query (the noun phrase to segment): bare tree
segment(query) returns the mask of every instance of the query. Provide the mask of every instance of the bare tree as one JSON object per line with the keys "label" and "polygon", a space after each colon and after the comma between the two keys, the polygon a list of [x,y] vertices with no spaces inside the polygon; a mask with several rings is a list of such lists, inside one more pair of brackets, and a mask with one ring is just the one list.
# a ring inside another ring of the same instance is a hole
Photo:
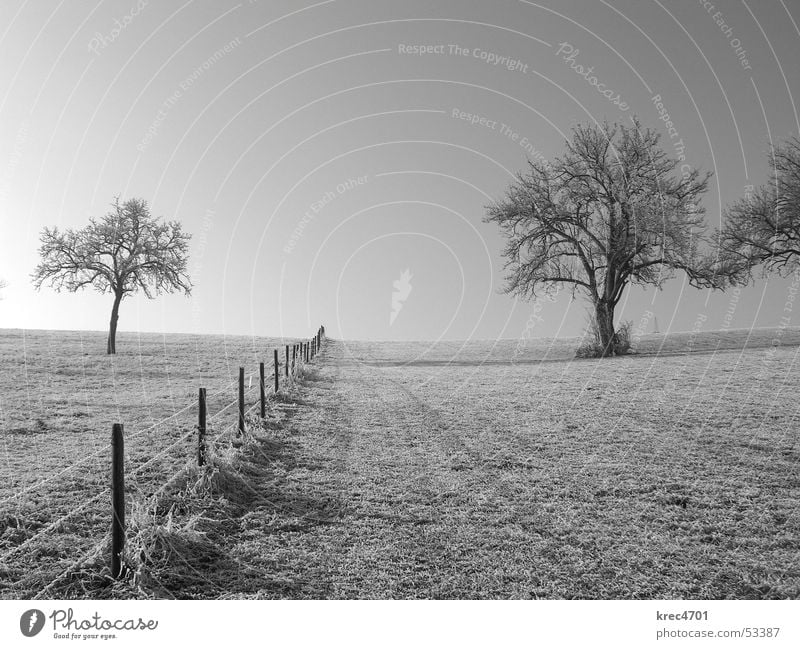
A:
{"label": "bare tree", "polygon": [[765,271],[773,271],[783,274],[790,273],[800,267],[800,140],[795,137],[773,150],[770,162],[773,179],[769,184],[756,188],[752,194],[740,200],[726,210],[722,229],[719,234],[721,258],[741,275],[750,275],[753,267],[761,264]]}
{"label": "bare tree", "polygon": [[615,309],[628,283],[660,286],[678,270],[684,270],[695,287],[722,287],[722,282],[715,274],[716,265],[700,253],[699,246],[704,225],[704,210],[699,203],[711,176],[683,166],[678,174],[679,161],[669,157],[659,146],[659,133],[641,127],[635,120],[633,125],[576,126],[564,154],[551,164],[531,162],[528,174],[519,174],[502,199],[487,207],[486,221],[498,223],[506,237],[507,292],[526,298],[564,283],[590,298],[602,348],[599,355],[608,356],[618,352],[614,323]]}
{"label": "bare tree", "polygon": [[174,221],[164,223],[151,216],[146,201],[139,199],[131,199],[121,204],[118,198],[112,204],[111,211],[98,220],[90,219],[89,225],[79,230],[46,228],[41,232],[39,253],[41,260],[33,275],[33,281],[37,291],[46,280],[57,291],[64,289],[73,292],[91,285],[101,293],[112,293],[114,297],[108,336],[107,354],[116,354],[115,341],[120,304],[125,296],[140,290],[151,300],[157,293],[182,291],[189,296],[192,285],[187,274],[187,262],[189,235],[183,232],[181,224]]}

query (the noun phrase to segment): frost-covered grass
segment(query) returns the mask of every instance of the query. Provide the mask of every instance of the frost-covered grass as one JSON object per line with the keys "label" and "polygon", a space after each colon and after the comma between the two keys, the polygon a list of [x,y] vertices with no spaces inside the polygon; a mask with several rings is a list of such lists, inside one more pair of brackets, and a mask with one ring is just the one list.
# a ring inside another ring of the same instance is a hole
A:
{"label": "frost-covered grass", "polygon": [[[246,440],[230,446],[206,472],[193,470],[150,511],[135,511],[130,552],[136,572],[113,589],[97,577],[101,561],[57,586],[65,596],[280,598],[765,598],[800,596],[799,446],[797,440],[798,330],[774,331],[644,337],[637,342],[638,355],[600,360],[569,360],[567,352],[551,359],[541,341],[516,342],[442,343],[427,352],[424,343],[364,343],[329,341],[320,357],[288,395],[273,403],[267,421]],[[24,596],[27,591],[15,586],[12,564],[4,596]],[[58,493],[75,504],[75,486]],[[10,525],[1,539],[6,545],[15,541]],[[51,432],[40,432],[41,443],[55,439]]]}
{"label": "frost-covered grass", "polygon": [[239,365],[246,367],[247,407],[258,399],[258,362],[267,361],[268,383],[271,387],[272,347],[295,341],[261,338],[119,333],[116,356],[106,356],[103,333],[0,330],[0,597],[32,597],[83,554],[94,548],[108,533],[110,522],[110,437],[112,423],[121,422],[125,425],[126,453],[126,486],[130,503],[148,498],[196,457],[197,388],[207,387],[210,437],[237,423],[236,400]]}

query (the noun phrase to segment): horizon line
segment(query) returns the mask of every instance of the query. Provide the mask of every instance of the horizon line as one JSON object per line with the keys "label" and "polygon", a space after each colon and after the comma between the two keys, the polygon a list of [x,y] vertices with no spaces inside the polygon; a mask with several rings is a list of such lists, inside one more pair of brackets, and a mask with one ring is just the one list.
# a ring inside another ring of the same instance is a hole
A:
{"label": "horizon line", "polygon": [[[476,342],[495,341],[544,340],[570,340],[582,338],[585,334],[568,336],[549,336],[477,338],[403,339],[388,339],[338,338],[334,336],[326,335],[328,339],[339,340],[343,342],[406,343]],[[301,340],[306,337],[300,336],[206,332],[206,333],[170,331],[128,330],[118,329],[117,334],[122,334],[170,336],[211,336],[282,339],[294,339]],[[670,330],[662,332],[648,332],[636,335],[636,337],[651,336],[664,336],[680,334],[715,334],[738,332],[746,332],[772,330],[800,330],[800,324],[784,326],[744,327],[710,330]],[[88,329],[52,329],[13,327],[0,327],[0,332],[53,332],[108,335],[108,330]]]}

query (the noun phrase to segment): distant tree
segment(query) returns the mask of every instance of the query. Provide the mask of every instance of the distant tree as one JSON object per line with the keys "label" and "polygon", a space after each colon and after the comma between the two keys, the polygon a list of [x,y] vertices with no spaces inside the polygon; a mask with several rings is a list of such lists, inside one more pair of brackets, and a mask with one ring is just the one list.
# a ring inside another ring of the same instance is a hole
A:
{"label": "distant tree", "polygon": [[643,130],[635,119],[633,125],[577,126],[564,154],[551,164],[529,161],[529,174],[519,174],[502,199],[487,207],[486,221],[498,223],[506,238],[507,292],[527,298],[564,284],[590,298],[600,346],[596,355],[609,356],[621,351],[614,324],[615,309],[628,283],[660,286],[678,270],[684,270],[695,287],[722,287],[716,264],[701,254],[699,246],[704,226],[704,210],[699,203],[711,176],[683,165],[678,174],[679,160],[669,157],[659,146],[659,134],[649,129]]}
{"label": "distant tree", "polygon": [[102,293],[112,293],[114,297],[108,336],[107,354],[116,354],[115,341],[120,304],[125,296],[140,290],[151,300],[157,293],[182,291],[189,296],[191,289],[191,283],[186,271],[190,235],[183,232],[181,224],[174,221],[164,223],[151,216],[146,201],[134,198],[123,203],[115,198],[111,211],[98,220],[91,218],[88,226],[78,230],[46,228],[41,232],[39,253],[41,260],[33,275],[34,285],[38,291],[46,280],[57,291],[64,289],[73,292],[90,285]]}
{"label": "distant tree", "polygon": [[767,184],[756,188],[754,192],[738,201],[725,211],[722,228],[719,234],[721,259],[741,276],[749,275],[755,266],[762,265],[764,270],[787,274],[800,268],[800,140],[795,137],[773,150],[769,161],[773,179]]}

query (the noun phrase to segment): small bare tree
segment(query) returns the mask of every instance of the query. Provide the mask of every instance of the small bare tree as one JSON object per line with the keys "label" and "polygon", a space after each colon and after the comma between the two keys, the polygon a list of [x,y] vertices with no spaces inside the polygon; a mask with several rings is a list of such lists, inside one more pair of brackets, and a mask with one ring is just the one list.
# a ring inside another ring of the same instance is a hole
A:
{"label": "small bare tree", "polygon": [[765,270],[788,274],[800,267],[800,140],[796,137],[773,150],[770,162],[773,179],[769,184],[756,188],[752,194],[743,198],[727,209],[719,238],[723,261],[741,275],[750,275],[754,266],[762,265]]}
{"label": "small bare tree", "polygon": [[46,280],[57,291],[64,289],[73,292],[91,285],[101,293],[112,293],[114,297],[108,335],[107,354],[116,354],[115,341],[120,304],[125,296],[140,290],[151,300],[157,293],[182,291],[189,296],[192,285],[187,274],[188,243],[191,236],[183,232],[181,224],[173,221],[164,223],[151,216],[146,201],[134,198],[121,204],[118,198],[112,204],[111,211],[98,220],[92,218],[87,227],[77,230],[70,229],[46,228],[41,232],[39,253],[41,260],[33,275],[33,283],[38,291]]}
{"label": "small bare tree", "polygon": [[519,174],[504,198],[487,207],[486,221],[498,223],[508,240],[504,253],[508,273],[506,291],[526,298],[564,283],[590,298],[601,347],[599,355],[606,356],[621,352],[614,327],[615,308],[629,283],[660,286],[678,270],[685,270],[694,286],[723,286],[715,274],[715,264],[698,252],[704,225],[704,209],[699,205],[710,175],[685,167],[678,173],[679,160],[669,157],[659,146],[659,133],[634,125],[577,126],[564,154],[551,164],[531,162],[529,174]]}

